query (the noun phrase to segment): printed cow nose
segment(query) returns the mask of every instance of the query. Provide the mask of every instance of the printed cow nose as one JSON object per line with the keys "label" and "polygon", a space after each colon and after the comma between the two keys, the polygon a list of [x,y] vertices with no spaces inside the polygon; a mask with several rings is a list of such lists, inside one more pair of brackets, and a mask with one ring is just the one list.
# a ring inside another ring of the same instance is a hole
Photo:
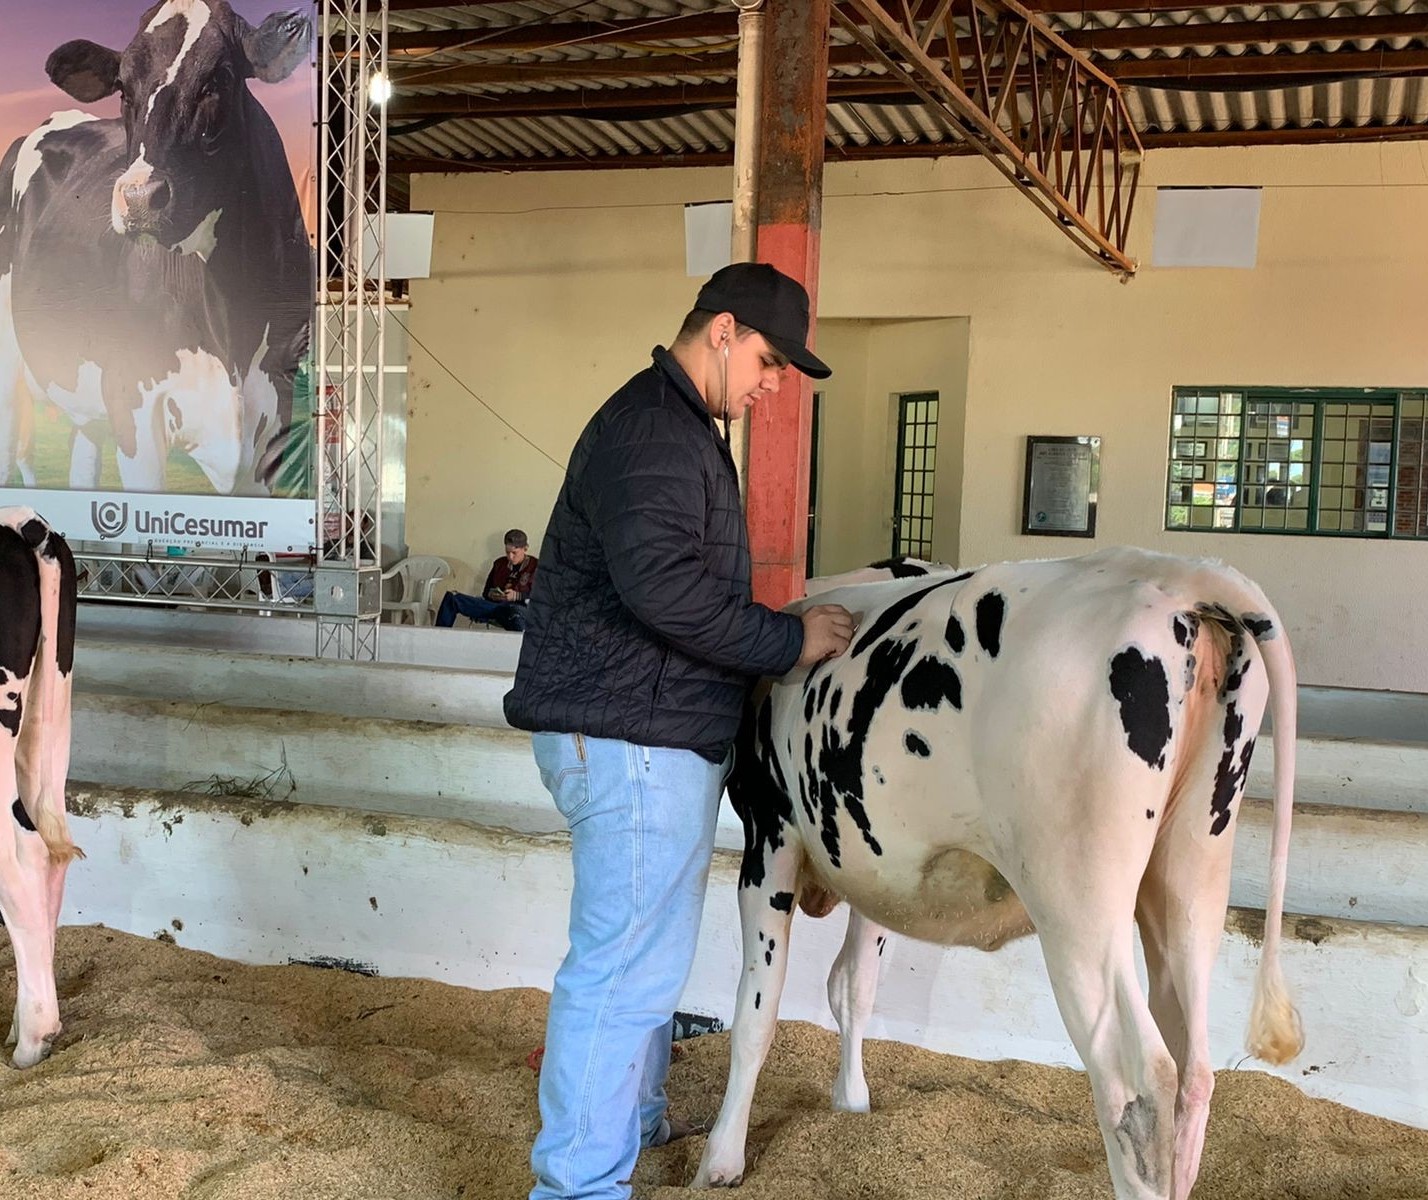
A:
{"label": "printed cow nose", "polygon": [[171,198],[170,188],[166,180],[161,179],[125,185],[123,191],[125,201],[130,211],[141,211],[160,212],[169,205]]}

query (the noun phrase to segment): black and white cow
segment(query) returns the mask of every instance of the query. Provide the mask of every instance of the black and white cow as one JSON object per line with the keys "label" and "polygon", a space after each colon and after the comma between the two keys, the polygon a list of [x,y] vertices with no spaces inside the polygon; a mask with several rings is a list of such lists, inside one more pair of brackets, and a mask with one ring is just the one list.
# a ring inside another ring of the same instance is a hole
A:
{"label": "black and white cow", "polygon": [[77,594],[74,559],[64,539],[30,508],[0,508],[0,799],[13,801],[0,817],[0,911],[14,947],[18,976],[17,1000],[7,1045],[14,1044],[13,1063],[24,1068],[44,1059],[61,1028],[54,975],[55,939],[68,864],[83,853],[69,840],[64,792],[70,757],[71,690]]}
{"label": "black and white cow", "polygon": [[45,63],[51,81],[86,104],[120,93],[123,116],[101,121],[77,110],[58,113],[9,148],[0,164],[0,484],[17,464],[26,475],[21,433],[31,395],[51,399],[76,425],[70,484],[83,489],[99,485],[99,443],[112,431],[125,490],[162,491],[168,450],[177,445],[193,458],[219,493],[268,492],[291,423],[295,365],[308,343],[314,294],[312,256],[295,188],[277,129],[247,85],[250,77],[273,83],[287,76],[307,55],[312,23],[303,13],[277,13],[254,29],[223,0],[164,0],[143,14],[138,34],[122,52],[81,40],[61,44]]}
{"label": "black and white cow", "polygon": [[[1275,724],[1275,815],[1267,922],[1249,1034],[1251,1052],[1273,1064],[1290,1060],[1303,1045],[1299,1019],[1283,986],[1278,954],[1292,798],[1296,708],[1294,664],[1283,626],[1259,587],[1226,566],[1117,548],[1080,558],[949,570],[819,592],[817,603],[840,603],[859,616],[859,631],[846,655],[779,681],[755,700],[741,736],[730,792],[747,832],[739,892],[745,951],[734,1024],[729,1087],[695,1185],[732,1185],[740,1180],[753,1087],[773,1036],[795,905],[820,914],[842,897],[853,907],[846,942],[829,979],[829,995],[844,1043],[834,1105],[865,1112],[870,1104],[860,1056],[886,931],[989,950],[1036,930],[1060,1010],[1090,1077],[1117,1200],[1186,1200],[1196,1178],[1214,1079],[1208,1041],[1208,987],[1226,914],[1235,818],[1267,697]],[[1148,999],[1137,980],[1133,944],[1138,924],[1150,975]]]}

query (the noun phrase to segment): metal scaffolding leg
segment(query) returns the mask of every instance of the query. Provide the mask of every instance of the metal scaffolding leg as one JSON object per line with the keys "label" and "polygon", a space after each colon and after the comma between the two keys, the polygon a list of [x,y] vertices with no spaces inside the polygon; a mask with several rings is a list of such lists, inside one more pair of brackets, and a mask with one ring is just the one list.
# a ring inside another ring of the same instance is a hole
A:
{"label": "metal scaffolding leg", "polygon": [[317,494],[319,539],[314,592],[318,657],[375,661],[378,655],[380,595],[382,413],[384,396],[385,312],[386,107],[373,85],[384,86],[387,77],[387,18],[382,0],[321,0],[319,164],[319,256],[317,336]]}

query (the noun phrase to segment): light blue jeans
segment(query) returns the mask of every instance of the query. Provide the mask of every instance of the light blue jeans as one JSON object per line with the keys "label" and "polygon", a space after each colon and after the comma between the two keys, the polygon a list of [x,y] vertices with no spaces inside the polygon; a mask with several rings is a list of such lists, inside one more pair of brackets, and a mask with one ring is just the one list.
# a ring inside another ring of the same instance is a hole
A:
{"label": "light blue jeans", "polygon": [[542,780],[571,829],[574,878],[569,931],[570,948],[554,980],[539,1090],[542,1126],[531,1155],[536,1181],[530,1200],[627,1200],[638,1149],[667,1140],[665,1081],[669,1063],[672,1017],[693,963],[712,852],[724,768],[690,751],[656,748],[571,734],[536,733],[532,744]]}

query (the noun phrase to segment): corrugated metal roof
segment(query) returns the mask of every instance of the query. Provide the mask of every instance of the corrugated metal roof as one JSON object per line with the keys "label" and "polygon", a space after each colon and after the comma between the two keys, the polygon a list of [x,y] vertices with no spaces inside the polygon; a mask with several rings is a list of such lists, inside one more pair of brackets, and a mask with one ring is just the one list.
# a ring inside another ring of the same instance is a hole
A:
{"label": "corrugated metal roof", "polygon": [[[394,159],[541,161],[568,159],[595,161],[628,155],[721,153],[732,149],[733,117],[729,108],[699,109],[701,88],[733,82],[732,72],[646,75],[639,61],[656,56],[666,68],[676,53],[697,64],[711,54],[729,55],[737,43],[727,36],[620,42],[552,39],[528,50],[485,45],[483,40],[537,26],[549,36],[566,20],[582,28],[608,21],[659,21],[692,14],[731,13],[727,0],[608,0],[592,6],[533,0],[468,8],[441,8],[390,15],[392,33],[461,31],[460,44],[392,57],[399,97],[481,97],[499,106],[480,117],[404,117],[394,108],[390,149]],[[1163,12],[1094,11],[1041,17],[1055,31],[1079,39],[1098,32],[1177,28],[1203,35],[1205,44],[1144,48],[1091,47],[1093,61],[1109,64],[1162,60],[1172,76],[1183,62],[1218,54],[1252,62],[1253,56],[1428,49],[1428,0],[1356,0],[1348,3],[1245,5]],[[1194,135],[1211,131],[1382,128],[1428,125],[1428,80],[1421,75],[1340,77],[1324,73],[1308,81],[1296,75],[1192,86],[1121,81],[1126,111],[1142,135]],[[834,102],[828,108],[827,133],[834,147],[928,147],[957,141],[954,125],[945,117],[911,96],[908,103]],[[546,115],[500,115],[500,98],[555,96],[622,93],[638,98],[639,89],[685,87],[691,110],[643,118],[631,110],[609,120],[572,110]],[[1388,17],[1424,17],[1421,29],[1382,38],[1325,36],[1321,20],[1314,23],[1321,36],[1216,46],[1216,28],[1228,23]],[[542,75],[529,83],[504,71],[501,79],[479,83],[442,80],[442,69],[523,66]],[[877,79],[882,69],[844,63],[829,72],[834,79]],[[835,25],[830,35],[833,47],[853,46],[851,36]],[[617,58],[629,66],[629,73],[606,74]],[[544,64],[571,68],[556,80]]]}

